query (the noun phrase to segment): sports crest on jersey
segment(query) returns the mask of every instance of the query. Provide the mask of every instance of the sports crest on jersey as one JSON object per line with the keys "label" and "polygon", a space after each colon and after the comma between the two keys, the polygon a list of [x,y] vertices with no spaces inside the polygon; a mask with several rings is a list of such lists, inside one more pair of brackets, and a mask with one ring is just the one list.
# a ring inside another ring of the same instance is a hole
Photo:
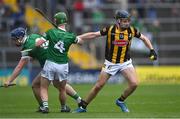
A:
{"label": "sports crest on jersey", "polygon": [[124,39],[124,33],[120,33],[119,38],[120,39]]}
{"label": "sports crest on jersey", "polygon": [[119,47],[125,46],[129,43],[128,42],[127,40],[124,40],[124,33],[120,33],[119,35],[119,39],[114,40],[113,43],[115,45]]}

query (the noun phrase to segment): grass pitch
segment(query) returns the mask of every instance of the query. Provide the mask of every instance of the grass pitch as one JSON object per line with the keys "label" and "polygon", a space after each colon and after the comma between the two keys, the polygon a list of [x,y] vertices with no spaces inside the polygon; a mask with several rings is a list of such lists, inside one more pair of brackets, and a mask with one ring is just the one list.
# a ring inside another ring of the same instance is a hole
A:
{"label": "grass pitch", "polygon": [[[57,90],[51,86],[49,90],[49,102],[50,114],[43,114],[35,112],[37,108],[37,104],[34,98],[30,87],[22,87],[16,86],[8,88],[0,88],[0,118],[176,118],[180,117],[180,85],[171,84],[167,85],[144,85],[140,84],[140,85],[137,89],[134,94],[129,97],[126,101],[127,105],[130,110],[130,113],[122,113],[119,109],[115,104],[115,101],[124,89],[124,85],[120,84],[107,84],[95,99],[88,107],[88,112],[80,114],[66,113],[60,113]],[[83,98],[87,95],[92,86],[87,84],[72,85],[79,93]],[[67,103],[73,111],[77,106],[76,102],[72,98],[68,97]]]}

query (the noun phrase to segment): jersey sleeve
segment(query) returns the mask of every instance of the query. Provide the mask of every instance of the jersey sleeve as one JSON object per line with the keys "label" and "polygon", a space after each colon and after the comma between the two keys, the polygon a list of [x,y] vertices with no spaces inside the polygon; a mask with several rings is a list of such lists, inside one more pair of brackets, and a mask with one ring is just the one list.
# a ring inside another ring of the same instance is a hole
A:
{"label": "jersey sleeve", "polygon": [[70,39],[70,42],[76,44],[78,41],[78,39],[76,35],[72,33],[66,33],[65,38],[66,39]]}
{"label": "jersey sleeve", "polygon": [[104,28],[100,30],[100,34],[103,36],[108,34],[109,27],[104,27]]}
{"label": "jersey sleeve", "polygon": [[142,35],[141,34],[136,28],[132,28],[134,29],[134,37],[138,38]]}
{"label": "jersey sleeve", "polygon": [[73,34],[72,38],[73,36],[73,42],[75,45],[78,41],[78,37],[77,36]]}
{"label": "jersey sleeve", "polygon": [[21,57],[24,58],[31,58],[30,51],[33,49],[25,49],[27,50],[22,50],[21,53]]}
{"label": "jersey sleeve", "polygon": [[78,43],[80,39],[76,36],[74,42],[73,41],[74,44]]}

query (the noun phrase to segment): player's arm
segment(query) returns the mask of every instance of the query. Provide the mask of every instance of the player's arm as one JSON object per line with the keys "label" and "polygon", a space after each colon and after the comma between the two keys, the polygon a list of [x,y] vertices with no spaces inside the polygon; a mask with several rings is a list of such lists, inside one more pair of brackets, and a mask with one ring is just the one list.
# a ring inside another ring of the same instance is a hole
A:
{"label": "player's arm", "polygon": [[4,86],[8,86],[11,82],[13,82],[20,73],[23,68],[28,62],[28,58],[21,58],[18,64],[14,70],[12,74],[9,79],[5,81]]}
{"label": "player's arm", "polygon": [[150,41],[145,35],[141,34],[142,35],[138,38],[142,40],[147,47],[151,50],[153,50],[154,49]]}
{"label": "player's arm", "polygon": [[150,41],[145,35],[141,34],[139,38],[140,39],[143,41],[146,46],[150,49],[150,53],[149,56],[151,60],[156,60],[157,59],[157,55]]}
{"label": "player's arm", "polygon": [[81,35],[79,35],[77,36],[78,42],[76,43],[81,44],[86,40],[91,40],[95,38],[102,36],[101,35],[100,31],[96,32],[91,32],[85,33]]}
{"label": "player's arm", "polygon": [[105,27],[99,31],[95,32],[91,32],[85,33],[81,35],[77,36],[78,39],[79,37],[79,42],[77,42],[81,44],[86,40],[91,40],[98,37],[107,35],[108,31],[110,27],[108,26],[109,27]]}
{"label": "player's arm", "polygon": [[106,35],[106,33],[105,33],[101,30],[102,31],[92,32],[84,33],[84,34],[77,36],[79,40],[78,39],[79,42],[77,43],[82,44],[84,41],[89,40],[93,40],[95,38],[99,37],[103,35]]}
{"label": "player's arm", "polygon": [[85,33],[81,35],[77,36],[81,39],[84,40],[90,40],[101,36],[101,35],[100,31],[96,32],[91,32]]}

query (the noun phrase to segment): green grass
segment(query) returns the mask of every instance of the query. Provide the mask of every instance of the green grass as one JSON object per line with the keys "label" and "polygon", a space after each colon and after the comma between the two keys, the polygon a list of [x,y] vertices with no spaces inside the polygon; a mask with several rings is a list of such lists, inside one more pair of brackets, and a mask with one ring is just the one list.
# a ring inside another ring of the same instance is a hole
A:
{"label": "green grass", "polygon": [[[167,118],[180,117],[180,85],[141,85],[137,88],[136,92],[127,99],[127,104],[131,112],[127,114],[128,113],[122,113],[119,109],[115,104],[116,98],[120,95],[123,90],[124,86],[120,84],[107,84],[104,88],[88,107],[88,112],[82,114],[64,113],[60,113],[59,110],[58,94],[56,90],[52,87],[50,87],[49,94],[49,102],[50,114],[43,114],[35,112],[37,106],[36,102],[34,98],[30,87],[21,87],[15,86],[10,88],[4,89],[6,88],[0,88],[0,118],[30,118],[121,118],[135,118],[133,117],[140,118]],[[78,91],[80,95],[84,98],[89,91],[93,85],[82,84],[80,85],[72,85]],[[75,101],[68,96],[67,102],[69,106],[74,110],[77,106]]]}

